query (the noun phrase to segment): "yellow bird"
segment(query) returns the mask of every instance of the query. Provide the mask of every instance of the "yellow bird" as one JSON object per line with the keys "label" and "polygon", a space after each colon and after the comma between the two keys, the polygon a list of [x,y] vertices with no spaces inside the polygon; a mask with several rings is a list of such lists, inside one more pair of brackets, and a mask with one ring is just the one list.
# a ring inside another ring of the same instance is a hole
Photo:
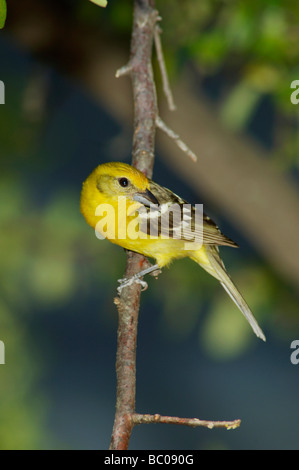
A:
{"label": "yellow bird", "polygon": [[[81,211],[89,225],[95,229],[98,235],[124,248],[155,259],[157,264],[142,271],[129,280],[123,280],[121,287],[137,281],[144,275],[168,265],[174,259],[189,257],[218,280],[246,318],[256,335],[265,341],[265,336],[244,299],[226,271],[219,254],[218,246],[223,245],[237,247],[238,245],[223,234],[212,220],[203,213],[200,224],[195,207],[187,204],[184,200],[168,189],[159,185],[146,177],[142,172],[127,164],[116,162],[100,164],[88,177],[83,184],[81,196]],[[180,208],[178,218],[172,208]],[[166,226],[163,221],[168,220],[170,225]]]}

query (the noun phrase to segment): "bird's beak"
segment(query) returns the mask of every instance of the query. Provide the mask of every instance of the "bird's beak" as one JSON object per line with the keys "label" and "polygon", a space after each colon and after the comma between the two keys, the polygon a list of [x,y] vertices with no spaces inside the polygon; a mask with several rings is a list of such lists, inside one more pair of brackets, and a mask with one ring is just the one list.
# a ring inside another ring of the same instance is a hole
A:
{"label": "bird's beak", "polygon": [[138,202],[148,207],[152,204],[155,204],[159,206],[159,202],[155,196],[147,189],[143,192],[138,192],[134,194],[133,199]]}

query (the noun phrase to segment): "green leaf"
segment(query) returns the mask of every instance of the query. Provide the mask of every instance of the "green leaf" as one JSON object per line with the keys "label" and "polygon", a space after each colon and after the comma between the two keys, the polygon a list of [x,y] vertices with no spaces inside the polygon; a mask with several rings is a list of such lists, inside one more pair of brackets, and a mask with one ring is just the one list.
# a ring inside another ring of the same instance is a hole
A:
{"label": "green leaf", "polygon": [[89,0],[93,3],[97,5],[102,7],[106,7],[107,5],[107,0]]}
{"label": "green leaf", "polygon": [[4,27],[6,19],[7,13],[6,0],[0,0],[0,29],[2,29]]}

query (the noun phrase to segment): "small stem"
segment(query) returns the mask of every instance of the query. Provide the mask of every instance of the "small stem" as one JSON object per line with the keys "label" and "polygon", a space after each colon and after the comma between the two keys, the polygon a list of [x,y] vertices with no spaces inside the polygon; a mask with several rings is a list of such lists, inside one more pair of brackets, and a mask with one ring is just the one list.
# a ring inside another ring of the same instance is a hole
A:
{"label": "small stem", "polygon": [[131,64],[129,63],[120,68],[116,71],[115,76],[117,78],[130,74],[132,70]]}
{"label": "small stem", "polygon": [[206,427],[210,429],[217,428],[235,429],[240,426],[241,422],[242,421],[238,419],[233,421],[219,421],[201,420],[197,418],[182,418],[178,417],[164,416],[157,414],[153,415],[147,414],[139,414],[135,413],[132,417],[134,424],[140,424],[159,423],[170,424],[183,425],[193,427]]}
{"label": "small stem", "polygon": [[177,134],[165,124],[163,120],[159,117],[157,117],[156,120],[156,126],[172,139],[173,139],[178,147],[185,153],[195,162],[197,161],[197,156],[181,139],[178,134]]}
{"label": "small stem", "polygon": [[160,36],[161,32],[160,27],[156,26],[154,34],[154,38],[156,51],[162,79],[164,93],[166,97],[168,104],[169,109],[172,111],[176,110],[176,107],[174,101],[172,92],[170,86],[166,67],[162,48],[161,40]]}

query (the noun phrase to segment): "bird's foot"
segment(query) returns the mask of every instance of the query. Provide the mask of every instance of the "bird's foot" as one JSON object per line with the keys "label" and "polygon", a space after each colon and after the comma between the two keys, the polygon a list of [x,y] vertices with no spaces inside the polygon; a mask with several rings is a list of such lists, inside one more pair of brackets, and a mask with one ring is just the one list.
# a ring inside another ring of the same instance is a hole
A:
{"label": "bird's foot", "polygon": [[144,276],[146,274],[151,274],[156,277],[160,274],[161,271],[158,264],[155,265],[152,265],[129,278],[125,278],[117,280],[120,284],[120,285],[117,289],[118,294],[120,295],[123,289],[124,288],[130,286],[134,283],[137,283],[141,285],[142,289],[142,291],[145,291],[148,287],[148,286],[147,282],[141,279],[140,278]]}
{"label": "bird's foot", "polygon": [[129,278],[123,278],[118,280],[118,281],[120,284],[120,285],[117,289],[118,294],[120,295],[123,289],[124,288],[130,286],[135,283],[140,284],[142,289],[140,290],[145,291],[148,287],[148,286],[147,282],[141,279],[136,275]]}

